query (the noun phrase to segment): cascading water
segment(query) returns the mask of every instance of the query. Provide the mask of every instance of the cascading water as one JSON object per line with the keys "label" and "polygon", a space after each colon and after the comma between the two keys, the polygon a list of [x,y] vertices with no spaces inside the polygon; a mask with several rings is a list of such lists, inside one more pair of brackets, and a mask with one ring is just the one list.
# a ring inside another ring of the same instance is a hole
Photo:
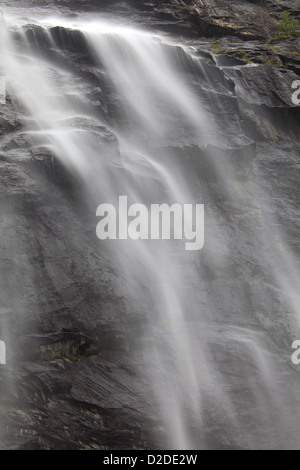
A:
{"label": "cascading water", "polygon": [[[249,204],[249,198],[236,180],[235,161],[220,156],[219,148],[227,156],[229,148],[244,149],[248,159],[252,143],[237,126],[234,134],[218,115],[222,110],[217,98],[222,91],[230,99],[232,93],[220,71],[213,85],[204,61],[198,57],[192,47],[182,45],[167,38],[116,25],[106,20],[84,20],[73,23],[70,19],[36,17],[29,22],[6,13],[7,27],[1,28],[1,47],[2,67],[9,95],[14,97],[25,116],[23,134],[29,142],[32,150],[47,149],[79,183],[89,207],[95,212],[98,204],[107,203],[118,206],[119,196],[127,196],[129,204],[205,204],[206,241],[203,252],[186,252],[182,242],[141,240],[135,241],[122,240],[101,242],[120,278],[129,309],[146,313],[141,349],[147,365],[146,373],[153,388],[144,394],[153,395],[167,433],[166,446],[176,449],[209,448],[215,445],[214,438],[206,433],[205,428],[213,423],[224,432],[222,446],[259,446],[267,440],[270,448],[283,441],[292,421],[290,409],[285,412],[283,386],[276,373],[277,363],[272,342],[267,333],[239,318],[220,316],[212,296],[218,292],[207,292],[206,280],[210,264],[220,270],[232,255],[232,247],[225,229],[223,234],[219,222],[220,214],[212,193],[219,192],[234,213],[234,204]],[[71,35],[78,32],[90,57],[94,76],[99,77],[99,95],[94,98],[87,98],[88,82],[83,89],[84,80],[75,64],[65,61],[57,45],[65,33]],[[192,162],[195,149],[205,155],[207,178],[201,181],[194,174],[193,164],[179,154],[190,151]],[[98,106],[104,93],[110,93],[115,116]],[[236,389],[245,388],[248,401],[240,400]],[[285,287],[279,272],[274,271],[280,286]],[[189,83],[183,78],[183,72],[187,72]],[[105,82],[107,90],[100,86]],[[297,399],[289,390],[289,396]]]}

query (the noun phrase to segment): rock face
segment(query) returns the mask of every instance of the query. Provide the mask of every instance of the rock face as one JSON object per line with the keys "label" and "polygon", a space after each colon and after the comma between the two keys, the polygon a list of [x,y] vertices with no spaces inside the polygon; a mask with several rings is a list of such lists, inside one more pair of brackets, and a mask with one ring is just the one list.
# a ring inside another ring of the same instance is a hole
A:
{"label": "rock face", "polygon": [[[128,300],[107,254],[99,249],[97,241],[87,228],[94,225],[94,216],[82,201],[82,184],[65,170],[45,146],[32,147],[23,126],[28,118],[12,95],[0,109],[0,194],[1,216],[0,274],[1,284],[0,315],[0,336],[7,339],[8,367],[0,367],[0,442],[3,449],[130,449],[165,448],[167,442],[160,416],[154,414],[155,404],[143,392],[149,388],[141,342],[147,340],[142,329],[148,313],[128,308]],[[291,103],[291,83],[298,78],[297,58],[284,64],[285,51],[280,66],[261,64],[247,66],[243,54],[236,53],[241,44],[217,53],[212,42],[199,37],[233,36],[255,41],[264,36],[253,22],[253,2],[196,1],[92,2],[93,6],[110,11],[112,3],[117,3],[114,12],[135,15],[153,28],[196,38],[193,43],[195,53],[203,58],[203,77],[209,86],[202,91],[204,101],[215,102],[215,114],[220,125],[230,121],[225,130],[228,148],[201,148],[178,137],[169,144],[195,188],[201,179],[210,206],[228,226],[223,240],[235,257],[224,262],[217,255],[201,259],[203,302],[200,307],[208,312],[211,307],[206,298],[214,298],[214,315],[223,325],[222,335],[212,334],[211,349],[220,370],[226,377],[245,428],[245,437],[233,436],[233,431],[225,429],[221,416],[208,412],[205,418],[205,446],[209,448],[248,448],[246,429],[259,436],[261,431],[243,410],[242,399],[249,399],[243,378],[254,373],[255,366],[249,363],[245,370],[239,363],[239,352],[228,346],[229,333],[225,324],[238,317],[240,328],[262,331],[269,351],[275,358],[279,380],[287,383],[287,397],[294,399],[286,411],[293,424],[293,407],[298,405],[296,390],[299,385],[299,373],[288,364],[293,333],[290,306],[281,297],[275,280],[270,278],[266,261],[276,264],[277,253],[272,253],[272,246],[262,246],[260,263],[256,251],[264,234],[262,208],[255,204],[255,195],[263,190],[269,199],[274,224],[285,226],[289,245],[296,257],[299,253],[298,181],[299,129],[300,108]],[[123,119],[116,114],[117,100],[110,84],[95,74],[92,58],[80,33],[54,27],[52,35],[63,60],[75,67],[85,85],[85,98],[109,120]],[[93,130],[102,145],[109,145],[118,159],[118,140],[110,131],[81,117],[70,123],[77,128]],[[210,159],[212,154],[234,169],[228,176],[236,204],[227,198],[212,169]],[[27,39],[44,54],[54,54],[38,27],[28,26]],[[90,9],[91,1],[31,2],[30,4],[49,4],[77,9]],[[289,435],[286,442],[274,434],[264,447],[297,446]],[[197,90],[192,62],[184,62],[182,70],[186,80]],[[260,56],[266,44],[246,42],[243,46],[253,52],[257,47]],[[232,368],[239,371],[234,380],[230,378]],[[284,2],[294,10],[296,2]],[[219,227],[207,227],[211,232],[222,227],[221,221]],[[279,8],[283,2],[268,2]]]}
{"label": "rock face", "polygon": [[[217,37],[229,35],[237,36],[244,39],[250,39],[265,38],[268,33],[267,29],[271,26],[271,21],[265,13],[265,8],[270,7],[273,16],[278,16],[281,12],[287,10],[297,17],[300,15],[299,6],[292,0],[273,1],[249,0],[244,1],[236,0],[230,2],[222,0],[167,0],[162,2],[158,0],[126,0],[122,2],[118,0],[97,0],[93,1],[85,0],[29,0],[24,4],[35,5],[48,5],[88,11],[95,10],[111,11],[112,6],[115,14],[125,15],[143,23],[141,16],[146,14],[145,27],[152,26],[156,28],[174,32],[176,34],[182,34],[188,37]],[[23,2],[11,1],[18,4]]]}
{"label": "rock face", "polygon": [[[1,271],[0,337],[6,337],[8,367],[1,369],[1,448],[49,448],[145,448],[152,440],[146,436],[152,425],[144,424],[144,416],[150,416],[148,407],[139,394],[144,384],[134,378],[140,366],[130,359],[138,324],[129,331],[130,315],[125,315],[124,301],[114,289],[114,275],[107,261],[99,255],[91,234],[84,233],[82,226],[87,216],[79,205],[75,195],[80,189],[66,178],[43,149],[30,152],[13,107],[9,103],[2,111],[7,120],[7,126],[14,124],[14,130],[5,131],[6,144],[2,141],[1,166],[1,257],[3,261]],[[133,391],[132,382],[136,382],[137,392]]]}

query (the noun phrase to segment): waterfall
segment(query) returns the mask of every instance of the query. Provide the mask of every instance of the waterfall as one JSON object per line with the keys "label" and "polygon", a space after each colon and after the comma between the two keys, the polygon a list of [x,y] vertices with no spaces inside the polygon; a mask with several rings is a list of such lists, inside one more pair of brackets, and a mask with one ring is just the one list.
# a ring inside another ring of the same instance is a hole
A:
{"label": "waterfall", "polygon": [[[238,123],[226,122],[223,118],[227,111],[219,100],[224,95],[230,108],[233,98],[232,83],[219,68],[206,62],[193,47],[163,36],[120,25],[107,19],[73,19],[48,17],[44,15],[23,19],[8,11],[6,17],[7,25],[1,29],[1,71],[4,75],[8,94],[14,99],[25,124],[22,133],[33,153],[48,152],[74,179],[85,202],[95,217],[89,231],[96,237],[96,209],[101,204],[112,204],[117,207],[120,196],[126,196],[129,204],[142,204],[149,208],[151,204],[205,204],[205,243],[203,251],[185,252],[183,242],[176,240],[99,240],[99,249],[105,252],[120,281],[119,289],[128,309],[139,313],[143,322],[143,336],[140,340],[139,351],[146,365],[145,373],[152,388],[144,391],[146,399],[152,397],[166,432],[166,446],[173,449],[211,448],[215,445],[214,438],[205,433],[206,424],[216,422],[217,432],[225,429],[224,447],[235,441],[241,446],[260,446],[259,439],[267,439],[271,448],[288,430],[291,417],[290,410],[285,412],[284,386],[277,376],[276,347],[266,332],[252,319],[245,301],[245,311],[236,319],[225,302],[231,301],[234,313],[235,295],[246,297],[247,287],[239,274],[240,293],[228,281],[229,297],[224,300],[224,314],[213,298],[218,298],[218,279],[211,290],[207,284],[207,276],[220,270],[226,278],[226,266],[232,266],[233,249],[229,229],[222,223],[218,204],[223,202],[232,213],[232,224],[242,204],[254,212],[257,201],[251,202],[247,190],[247,182],[240,184],[239,177],[241,173],[246,182],[253,156],[253,143],[245,134]],[[89,69],[64,55],[62,47],[75,41],[90,61]],[[240,400],[235,388],[247,388],[247,402]],[[286,281],[278,270],[272,274],[283,289]],[[90,74],[97,83],[97,96],[90,91]],[[101,105],[108,94],[110,110]]]}

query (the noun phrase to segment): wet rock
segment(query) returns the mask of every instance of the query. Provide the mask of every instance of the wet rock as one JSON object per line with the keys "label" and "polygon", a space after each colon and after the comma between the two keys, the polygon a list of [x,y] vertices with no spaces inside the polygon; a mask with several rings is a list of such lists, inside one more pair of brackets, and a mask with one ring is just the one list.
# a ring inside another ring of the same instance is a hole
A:
{"label": "wet rock", "polygon": [[[232,35],[245,39],[268,39],[270,35],[269,29],[273,27],[272,22],[272,15],[278,18],[281,12],[287,9],[295,16],[299,15],[299,9],[293,0],[283,1],[268,1],[269,10],[258,2],[251,0],[242,2],[238,0],[229,2],[222,0],[166,0],[162,2],[158,0],[126,0],[122,2],[118,0],[98,0],[94,1],[84,0],[61,0],[56,2],[51,0],[29,0],[23,4],[38,5],[53,5],[86,11],[109,11],[113,7],[115,15],[122,17],[126,16],[148,27],[183,35],[187,37],[220,37]],[[148,19],[145,21],[145,14]]]}
{"label": "wet rock", "polygon": [[[231,68],[225,71],[225,74],[229,76],[235,83],[237,96],[248,103],[271,108],[286,108],[294,106],[291,99],[292,83],[298,78],[293,72],[284,70],[279,70],[270,66],[248,66],[250,67]],[[253,83],[255,83],[255,87],[253,87]]]}
{"label": "wet rock", "polygon": [[89,53],[89,48],[85,38],[83,34],[79,31],[68,29],[61,27],[55,27],[50,29],[50,33],[53,40],[55,44],[55,46],[61,49],[67,49],[72,50],[78,54],[82,53],[87,56]]}

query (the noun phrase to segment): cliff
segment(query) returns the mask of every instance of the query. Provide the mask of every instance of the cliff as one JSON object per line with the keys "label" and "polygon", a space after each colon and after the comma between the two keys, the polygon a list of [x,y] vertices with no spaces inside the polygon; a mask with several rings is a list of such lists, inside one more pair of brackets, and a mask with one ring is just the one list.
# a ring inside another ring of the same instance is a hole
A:
{"label": "cliff", "polygon": [[[0,369],[0,447],[7,449],[150,449],[167,447],[166,432],[159,413],[153,413],[156,399],[144,395],[150,384],[145,372],[147,360],[143,348],[145,343],[156,342],[155,329],[150,339],[144,328],[151,317],[142,304],[131,306],[129,300],[130,280],[119,278],[106,251],[100,250],[92,229],[95,225],[94,207],[87,207],[82,197],[82,184],[56,160],[48,149],[32,145],[24,129],[30,118],[12,94],[0,109],[0,140],[1,269],[0,335],[7,337],[8,366]],[[229,200],[212,169],[209,149],[201,148],[181,135],[167,142],[164,151],[172,151],[190,179],[191,187],[196,188],[200,179],[205,188],[204,196],[210,209],[218,213],[218,226],[210,229],[220,231],[223,245],[229,245],[231,255],[226,262],[211,253],[200,259],[203,277],[201,308],[209,316],[212,306],[217,325],[223,325],[222,334],[217,334],[218,326],[211,338],[213,354],[219,371],[228,380],[227,385],[246,431],[239,437],[224,425],[222,413],[208,410],[204,417],[205,437],[198,435],[200,444],[209,448],[248,448],[247,431],[258,441],[262,431],[255,419],[261,412],[250,392],[249,377],[256,374],[255,360],[241,367],[242,347],[230,349],[227,328],[231,320],[243,328],[266,335],[266,347],[276,361],[278,380],[287,383],[286,392],[291,402],[286,412],[293,423],[293,407],[298,404],[295,391],[299,386],[299,372],[286,364],[292,338],[298,327],[290,318],[290,306],[279,292],[277,283],[270,275],[268,263],[275,266],[279,256],[264,239],[264,212],[254,202],[257,194],[263,189],[272,203],[269,216],[286,229],[288,243],[295,258],[299,255],[298,172],[300,108],[291,102],[292,83],[299,78],[299,38],[296,32],[284,38],[276,35],[281,12],[288,9],[292,17],[299,18],[299,9],[294,1],[249,2],[213,0],[127,1],[41,1],[10,2],[11,6],[22,4],[31,12],[37,6],[47,6],[75,18],[80,16],[80,11],[102,11],[141,25],[149,30],[167,33],[183,43],[193,46],[195,54],[203,60],[201,81],[205,86],[197,85],[198,73],[179,47],[170,50],[185,81],[203,94],[205,103],[214,103],[213,112],[228,139],[228,147],[214,147],[216,157],[233,166],[234,174],[230,181],[237,202]],[[103,73],[96,73],[93,56],[82,34],[62,27],[51,29],[54,46],[50,46],[43,29],[29,22],[26,27],[28,43],[36,53],[58,64],[62,61],[76,74],[85,100],[112,125],[123,123],[125,117],[118,115],[118,97]],[[117,159],[120,150],[116,135],[79,116],[73,125],[81,129],[92,128],[101,149],[108,146]],[[263,444],[269,448],[298,445],[292,426],[286,442],[278,430]],[[250,417],[241,404],[248,400],[255,405]],[[16,36],[16,41],[22,51],[22,38]],[[227,229],[222,232],[225,219]]]}

